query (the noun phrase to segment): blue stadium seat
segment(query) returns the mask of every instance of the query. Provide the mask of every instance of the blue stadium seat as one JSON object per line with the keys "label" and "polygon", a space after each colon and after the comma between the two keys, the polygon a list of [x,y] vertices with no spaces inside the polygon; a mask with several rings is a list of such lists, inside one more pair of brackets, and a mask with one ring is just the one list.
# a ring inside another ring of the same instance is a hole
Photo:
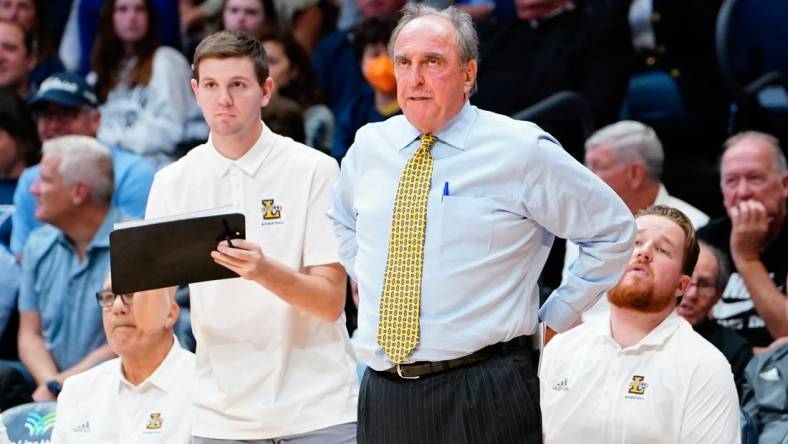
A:
{"label": "blue stadium seat", "polygon": [[788,51],[785,46],[788,41],[788,2],[771,0],[725,0],[718,15],[716,34],[716,50],[723,83],[735,101],[732,107],[731,133],[746,129],[758,129],[774,133],[784,140],[788,133]]}
{"label": "blue stadium seat", "polygon": [[17,406],[2,412],[4,425],[6,426],[9,439],[13,443],[19,442],[32,444],[47,443],[49,442],[55,422],[56,414],[56,401],[50,401],[48,402],[39,402],[29,403]]}

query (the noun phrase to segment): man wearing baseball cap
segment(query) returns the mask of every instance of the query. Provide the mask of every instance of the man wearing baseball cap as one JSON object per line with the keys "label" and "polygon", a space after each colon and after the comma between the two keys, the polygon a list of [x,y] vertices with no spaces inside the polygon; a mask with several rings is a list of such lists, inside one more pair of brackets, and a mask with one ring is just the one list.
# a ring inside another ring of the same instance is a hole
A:
{"label": "man wearing baseball cap", "polygon": [[[68,135],[83,135],[95,138],[101,117],[95,92],[80,76],[65,71],[51,76],[42,82],[37,92],[29,99],[28,104],[36,119],[38,132],[42,142],[56,137]],[[155,171],[154,167],[147,161],[141,157],[118,147],[109,146],[112,158],[115,177],[114,205],[130,216],[143,218],[148,195]],[[35,208],[35,199],[29,188],[39,176],[39,164],[26,169],[20,177],[14,196],[15,209],[11,239],[11,249],[19,258],[22,253],[30,231],[43,224],[34,218]]]}

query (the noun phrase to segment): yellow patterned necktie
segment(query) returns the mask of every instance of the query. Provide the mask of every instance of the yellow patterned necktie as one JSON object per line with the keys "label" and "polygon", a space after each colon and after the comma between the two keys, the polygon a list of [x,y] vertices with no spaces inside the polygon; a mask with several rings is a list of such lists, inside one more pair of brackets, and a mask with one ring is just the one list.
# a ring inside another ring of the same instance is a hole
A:
{"label": "yellow patterned necktie", "polygon": [[392,218],[389,247],[380,306],[380,317],[378,327],[377,341],[391,361],[396,364],[403,363],[419,342],[419,320],[427,205],[427,200],[432,178],[433,160],[429,150],[438,139],[432,134],[421,135],[420,146],[408,161],[400,178],[395,200]]}

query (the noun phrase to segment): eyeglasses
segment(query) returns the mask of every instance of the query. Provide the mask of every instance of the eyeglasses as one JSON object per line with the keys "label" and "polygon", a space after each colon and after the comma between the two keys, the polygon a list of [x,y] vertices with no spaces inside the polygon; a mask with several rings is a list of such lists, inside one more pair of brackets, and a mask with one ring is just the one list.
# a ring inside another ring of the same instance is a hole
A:
{"label": "eyeglasses", "polygon": [[710,291],[716,288],[715,283],[709,280],[705,279],[699,279],[697,280],[692,280],[690,283],[690,287],[695,286],[698,291]]}
{"label": "eyeglasses", "polygon": [[117,297],[120,297],[123,304],[130,307],[133,303],[133,298],[134,294],[132,293],[116,295],[110,290],[103,290],[96,293],[96,297],[98,305],[102,308],[107,309],[112,308]]}

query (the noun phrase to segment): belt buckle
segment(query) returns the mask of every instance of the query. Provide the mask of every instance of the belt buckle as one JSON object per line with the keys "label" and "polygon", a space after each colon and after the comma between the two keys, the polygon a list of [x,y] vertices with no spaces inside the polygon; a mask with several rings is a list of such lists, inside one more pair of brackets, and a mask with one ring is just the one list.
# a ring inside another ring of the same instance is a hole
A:
{"label": "belt buckle", "polygon": [[401,369],[400,364],[397,364],[396,367],[398,376],[403,379],[408,379],[413,380],[418,379],[421,377],[419,376],[405,376],[401,371]]}

